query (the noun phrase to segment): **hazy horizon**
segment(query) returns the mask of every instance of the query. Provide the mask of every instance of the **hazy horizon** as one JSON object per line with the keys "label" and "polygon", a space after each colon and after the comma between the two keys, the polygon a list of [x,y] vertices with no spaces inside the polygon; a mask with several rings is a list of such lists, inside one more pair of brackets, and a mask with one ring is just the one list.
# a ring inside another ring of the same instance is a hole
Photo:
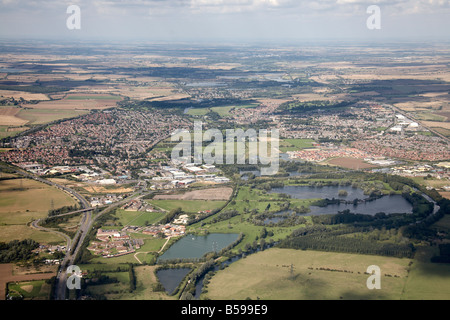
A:
{"label": "hazy horizon", "polygon": [[[0,39],[37,39],[77,41],[113,41],[200,42],[228,42],[239,43],[321,41],[359,41],[368,42],[401,41],[409,42],[429,40],[434,41],[448,40],[450,2],[442,0],[418,1],[414,0],[372,0],[322,0],[318,1],[290,0],[144,0],[96,1],[79,0],[67,1],[45,0],[41,1],[11,0],[0,0]],[[65,24],[71,14],[66,12],[69,5],[77,5],[80,9],[81,29],[71,30]],[[370,30],[365,23],[371,15],[366,9],[373,4],[380,8],[381,29]]]}

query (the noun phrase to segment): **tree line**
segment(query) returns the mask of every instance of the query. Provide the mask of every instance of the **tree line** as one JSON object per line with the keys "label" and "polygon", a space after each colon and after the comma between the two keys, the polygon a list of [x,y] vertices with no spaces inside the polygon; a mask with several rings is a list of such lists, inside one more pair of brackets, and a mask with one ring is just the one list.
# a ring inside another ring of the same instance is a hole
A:
{"label": "tree line", "polygon": [[312,250],[337,252],[367,254],[412,258],[414,254],[415,250],[414,246],[410,243],[400,243],[375,241],[366,237],[362,234],[357,233],[353,228],[345,229],[347,228],[332,229],[321,227],[307,227],[306,230],[294,231],[292,235],[281,241],[278,246],[282,248],[291,248],[303,250],[309,249]]}

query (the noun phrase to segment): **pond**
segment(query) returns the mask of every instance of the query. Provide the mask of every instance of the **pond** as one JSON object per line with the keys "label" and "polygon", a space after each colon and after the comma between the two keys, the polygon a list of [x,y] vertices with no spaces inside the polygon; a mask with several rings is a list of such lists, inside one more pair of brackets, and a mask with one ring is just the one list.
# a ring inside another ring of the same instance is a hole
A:
{"label": "pond", "polygon": [[238,239],[239,234],[229,233],[231,234],[213,233],[205,236],[191,235],[187,235],[176,242],[157,260],[160,261],[174,259],[190,259],[201,258],[206,253],[215,251],[217,252],[226,247]]}
{"label": "pond", "polygon": [[156,275],[166,291],[169,295],[172,294],[179,285],[181,282],[190,271],[192,269],[188,268],[172,268],[168,269],[161,269],[156,272]]}

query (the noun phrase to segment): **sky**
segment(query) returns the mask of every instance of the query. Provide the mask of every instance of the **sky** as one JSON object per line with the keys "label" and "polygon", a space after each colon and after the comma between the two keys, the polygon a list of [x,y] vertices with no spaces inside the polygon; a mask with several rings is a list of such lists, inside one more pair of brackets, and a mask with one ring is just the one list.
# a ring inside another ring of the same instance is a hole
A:
{"label": "sky", "polygon": [[[399,41],[448,40],[450,27],[450,0],[320,0],[316,1],[298,0],[73,0],[69,1],[53,0],[0,0],[0,38],[27,39],[102,40],[137,40],[169,42],[179,42],[190,41],[241,42],[245,43],[271,41],[337,40]],[[74,11],[67,12],[67,8],[73,4],[79,7],[79,20],[74,20]],[[75,21],[80,21],[80,28],[70,29],[67,25],[68,18],[73,26]],[[379,15],[374,16],[374,11],[367,11],[373,4],[379,8]],[[380,28],[370,29],[367,24],[369,20]]]}

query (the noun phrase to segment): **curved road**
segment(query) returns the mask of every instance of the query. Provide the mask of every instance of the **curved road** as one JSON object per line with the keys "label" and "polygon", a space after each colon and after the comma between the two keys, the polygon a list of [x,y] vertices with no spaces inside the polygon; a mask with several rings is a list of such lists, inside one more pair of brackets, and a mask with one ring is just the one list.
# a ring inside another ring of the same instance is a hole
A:
{"label": "curved road", "polygon": [[92,214],[92,210],[88,211],[82,220],[79,228],[72,241],[75,241],[70,251],[67,251],[66,255],[61,264],[58,272],[54,300],[64,300],[66,297],[67,280],[70,275],[66,272],[68,266],[73,265],[78,254],[87,235],[92,228],[93,223],[101,216],[122,205],[130,201],[144,196],[153,192],[152,191],[144,193],[142,189],[136,193],[122,200],[112,204],[105,208],[93,217]]}

